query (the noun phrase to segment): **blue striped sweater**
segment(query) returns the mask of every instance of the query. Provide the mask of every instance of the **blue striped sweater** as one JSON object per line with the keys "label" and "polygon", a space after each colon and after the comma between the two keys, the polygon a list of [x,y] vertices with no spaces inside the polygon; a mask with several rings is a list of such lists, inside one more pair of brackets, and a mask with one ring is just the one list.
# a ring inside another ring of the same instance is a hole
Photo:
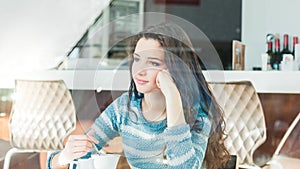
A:
{"label": "blue striped sweater", "polygon": [[[131,168],[144,168],[151,169],[170,168],[174,169],[179,168],[186,168],[190,169],[195,168],[201,168],[205,153],[211,126],[207,116],[199,107],[197,118],[199,118],[201,130],[200,131],[191,130],[188,124],[181,125],[170,128],[168,128],[166,119],[159,122],[150,122],[145,120],[141,111],[141,100],[133,97],[131,101],[131,107],[133,111],[128,111],[127,107],[128,97],[128,93],[124,93],[105,109],[105,110],[96,120],[89,130],[91,129],[95,130],[94,137],[99,140],[98,148],[100,148],[115,137],[117,136],[121,136],[125,155]],[[89,158],[89,154],[82,158]]]}

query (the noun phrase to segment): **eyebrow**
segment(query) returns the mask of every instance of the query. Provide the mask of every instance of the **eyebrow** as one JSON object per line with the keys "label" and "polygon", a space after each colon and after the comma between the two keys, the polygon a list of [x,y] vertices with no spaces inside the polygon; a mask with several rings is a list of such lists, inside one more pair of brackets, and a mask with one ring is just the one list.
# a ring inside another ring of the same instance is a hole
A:
{"label": "eyebrow", "polygon": [[154,60],[163,61],[161,59],[154,57],[147,57],[147,59]]}
{"label": "eyebrow", "polygon": [[[154,60],[163,61],[161,59],[154,57],[147,57],[147,59]],[[135,55],[139,57],[141,57],[139,54],[135,53],[132,54]]]}
{"label": "eyebrow", "polygon": [[140,57],[141,57],[139,54],[135,53],[132,54]]}

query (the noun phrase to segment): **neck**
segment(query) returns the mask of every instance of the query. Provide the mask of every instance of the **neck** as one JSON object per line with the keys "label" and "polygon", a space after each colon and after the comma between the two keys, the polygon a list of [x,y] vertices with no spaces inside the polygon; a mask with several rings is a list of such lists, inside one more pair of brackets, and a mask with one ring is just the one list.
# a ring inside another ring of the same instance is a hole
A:
{"label": "neck", "polygon": [[142,111],[145,118],[150,121],[158,121],[163,119],[167,116],[165,116],[166,111],[166,104],[164,94],[159,90],[152,91],[154,92],[144,94],[144,97],[142,103]]}

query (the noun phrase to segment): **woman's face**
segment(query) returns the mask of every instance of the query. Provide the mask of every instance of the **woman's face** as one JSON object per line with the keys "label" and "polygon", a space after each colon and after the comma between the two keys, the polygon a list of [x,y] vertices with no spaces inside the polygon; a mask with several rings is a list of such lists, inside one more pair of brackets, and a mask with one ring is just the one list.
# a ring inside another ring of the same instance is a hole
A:
{"label": "woman's face", "polygon": [[138,91],[141,93],[149,93],[160,88],[157,87],[156,80],[157,74],[162,70],[167,68],[167,67],[164,60],[164,51],[162,47],[159,43],[159,42],[153,39],[148,38],[150,39],[141,38],[137,43],[136,47],[133,54],[132,75],[134,81]]}

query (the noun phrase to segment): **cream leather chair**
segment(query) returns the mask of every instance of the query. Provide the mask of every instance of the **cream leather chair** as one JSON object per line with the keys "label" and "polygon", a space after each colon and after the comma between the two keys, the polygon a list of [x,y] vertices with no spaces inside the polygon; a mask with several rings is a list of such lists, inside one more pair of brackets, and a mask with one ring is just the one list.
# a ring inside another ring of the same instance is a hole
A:
{"label": "cream leather chair", "polygon": [[76,126],[76,112],[71,95],[64,82],[60,80],[46,81],[22,80],[16,80],[15,85],[15,98],[10,116],[9,128],[10,130],[10,141],[13,148],[8,151],[5,157],[4,169],[9,169],[10,161],[13,154],[25,152],[44,152],[62,149],[64,138],[74,130]]}
{"label": "cream leather chair", "polygon": [[226,133],[228,134],[228,138],[226,139],[225,144],[228,150],[231,155],[237,155],[238,161],[238,167],[243,168],[261,168],[254,164],[253,157],[253,153],[261,144],[265,142],[266,138],[266,127],[264,113],[261,104],[260,100],[253,85],[248,81],[243,81],[239,82],[210,82],[209,84],[210,88],[218,103],[223,109],[225,117],[226,125]]}

